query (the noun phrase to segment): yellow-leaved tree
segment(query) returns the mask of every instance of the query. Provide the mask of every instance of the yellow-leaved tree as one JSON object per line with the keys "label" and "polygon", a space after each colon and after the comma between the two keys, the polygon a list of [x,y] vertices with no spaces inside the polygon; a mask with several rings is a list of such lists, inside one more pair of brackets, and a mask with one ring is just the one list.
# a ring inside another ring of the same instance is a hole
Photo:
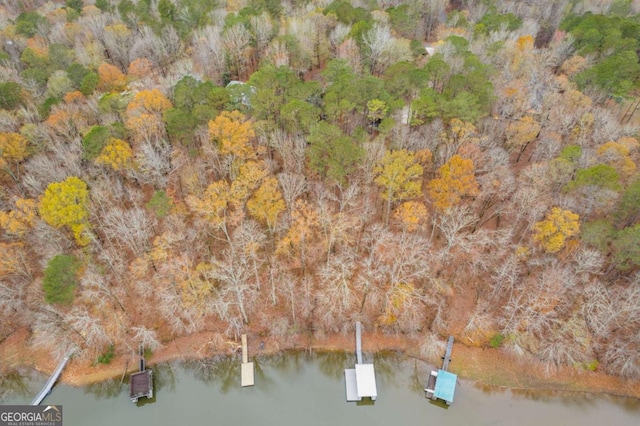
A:
{"label": "yellow-leaved tree", "polygon": [[230,185],[230,202],[237,207],[241,207],[254,190],[258,187],[263,180],[268,174],[267,166],[264,161],[247,161],[240,165],[237,172],[237,176]]}
{"label": "yellow-leaved tree", "polygon": [[507,127],[507,136],[506,145],[510,150],[519,152],[516,161],[518,161],[526,149],[528,145],[536,139],[541,129],[541,125],[532,116],[524,116],[517,120],[510,123]]}
{"label": "yellow-leaved tree", "polygon": [[266,178],[260,187],[256,191],[247,203],[247,208],[250,214],[260,222],[266,225],[270,231],[274,232],[279,215],[285,210],[286,206],[281,193],[278,187],[278,180],[271,176]]}
{"label": "yellow-leaved tree", "polygon": [[224,180],[214,182],[208,186],[204,192],[202,197],[188,196],[186,200],[191,210],[203,219],[215,230],[222,229],[228,237],[227,228],[227,213],[230,201],[229,189],[229,184]]}
{"label": "yellow-leaved tree", "polygon": [[610,141],[600,146],[597,150],[598,156],[604,160],[608,164],[615,168],[620,174],[623,179],[628,179],[634,175],[636,171],[636,165],[630,155],[630,147],[637,148],[637,141],[633,138],[625,137],[616,142]]}
{"label": "yellow-leaved tree", "polygon": [[554,253],[559,251],[564,245],[567,238],[578,234],[580,230],[579,215],[568,210],[564,210],[558,207],[554,207],[544,220],[536,223],[533,228],[534,232],[533,238],[537,242],[549,253]]}
{"label": "yellow-leaved tree", "polygon": [[449,159],[438,171],[438,177],[429,182],[427,188],[434,205],[439,211],[444,211],[453,206],[459,204],[463,197],[468,196],[476,196],[479,192],[479,188],[474,173],[474,165],[472,160],[464,158],[457,154]]}
{"label": "yellow-leaved tree", "polygon": [[24,160],[28,155],[28,140],[23,136],[17,133],[9,132],[0,132],[0,168],[12,176],[13,179],[17,181],[16,177],[10,166],[14,165]]}
{"label": "yellow-leaved tree", "polygon": [[110,138],[107,144],[105,145],[100,154],[95,161],[96,164],[107,165],[117,171],[128,168],[132,166],[132,149],[128,143],[120,139],[114,138]]}
{"label": "yellow-leaved tree", "polygon": [[386,151],[385,156],[374,166],[374,172],[376,175],[375,181],[383,190],[382,196],[386,203],[386,220],[388,221],[393,202],[398,202],[418,197],[422,191],[422,183],[423,167],[421,166],[413,153],[404,149],[395,151]]}
{"label": "yellow-leaved tree", "polygon": [[88,219],[89,215],[88,206],[88,189],[86,183],[77,177],[71,176],[63,181],[49,184],[45,191],[40,198],[39,207],[39,211],[41,218],[50,225],[56,228],[60,228],[65,226],[69,227],[72,232],[77,243],[82,246],[86,245],[91,241],[88,234],[90,229]]}

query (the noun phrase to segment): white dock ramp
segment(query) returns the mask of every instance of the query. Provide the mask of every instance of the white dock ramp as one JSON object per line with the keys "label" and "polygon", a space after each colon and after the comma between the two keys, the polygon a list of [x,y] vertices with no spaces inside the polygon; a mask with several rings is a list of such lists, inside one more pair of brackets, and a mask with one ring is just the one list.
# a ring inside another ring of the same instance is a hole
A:
{"label": "white dock ramp", "polygon": [[242,353],[241,376],[241,387],[254,386],[254,362],[248,362],[248,357],[247,338],[246,334],[241,335],[242,345]]}
{"label": "white dock ramp", "polygon": [[39,393],[33,400],[31,403],[31,405],[35,406],[40,404],[44,399],[51,391],[55,383],[61,374],[70,358],[72,354],[72,351],[69,351],[57,367],[46,383],[42,390]]}
{"label": "white dock ramp", "polygon": [[356,354],[357,362],[354,369],[345,369],[345,376],[347,401],[360,401],[364,398],[371,398],[371,400],[375,400],[377,396],[377,390],[375,378],[374,364],[364,364],[362,359],[361,338],[361,325],[358,321],[356,324]]}

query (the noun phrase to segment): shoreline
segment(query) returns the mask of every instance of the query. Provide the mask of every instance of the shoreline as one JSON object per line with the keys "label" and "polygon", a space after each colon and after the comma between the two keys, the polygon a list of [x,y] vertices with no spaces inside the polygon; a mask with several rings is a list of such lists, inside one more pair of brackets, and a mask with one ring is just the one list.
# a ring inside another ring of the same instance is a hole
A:
{"label": "shoreline", "polygon": [[[600,371],[592,372],[569,367],[550,367],[530,357],[518,357],[502,349],[483,348],[466,345],[458,340],[454,345],[450,370],[463,379],[471,381],[480,386],[508,389],[518,392],[565,392],[589,394],[602,394],[640,399],[640,382],[610,375]],[[153,354],[147,362],[149,366],[160,363],[192,359],[203,359],[218,355],[229,355],[238,349],[240,342],[229,340],[214,332],[201,332],[173,340]],[[353,337],[338,334],[314,339],[299,335],[289,337],[285,343],[279,339],[249,335],[249,357],[273,354],[288,350],[335,351],[352,351],[356,348]],[[93,364],[85,360],[71,359],[59,381],[72,386],[80,387],[119,377],[126,373],[136,372],[135,355],[117,354],[109,364]],[[27,331],[18,331],[0,343],[0,362],[8,368],[31,368],[48,376],[55,368],[58,361],[46,350],[35,350],[26,345]],[[404,336],[390,336],[368,332],[363,342],[363,350],[369,352],[396,351],[405,355],[437,366],[440,360],[430,360],[420,356],[418,341]],[[264,349],[260,349],[260,342],[264,342]]]}

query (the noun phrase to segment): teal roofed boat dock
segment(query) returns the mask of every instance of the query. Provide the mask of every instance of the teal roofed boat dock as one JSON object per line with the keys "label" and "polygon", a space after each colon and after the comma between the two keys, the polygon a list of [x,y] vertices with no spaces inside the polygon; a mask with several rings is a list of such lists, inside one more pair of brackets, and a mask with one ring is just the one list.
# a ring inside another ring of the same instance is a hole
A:
{"label": "teal roofed boat dock", "polygon": [[457,375],[447,371],[451,356],[452,349],[454,338],[450,335],[447,345],[442,368],[436,371],[432,369],[427,386],[424,390],[427,397],[435,400],[439,399],[444,401],[448,406],[453,402],[456,388],[457,379]]}

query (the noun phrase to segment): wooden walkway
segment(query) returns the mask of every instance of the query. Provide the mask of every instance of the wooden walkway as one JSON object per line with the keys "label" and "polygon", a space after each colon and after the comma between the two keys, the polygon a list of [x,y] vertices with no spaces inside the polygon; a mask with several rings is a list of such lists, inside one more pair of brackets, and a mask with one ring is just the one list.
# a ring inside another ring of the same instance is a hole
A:
{"label": "wooden walkway", "polygon": [[247,335],[243,333],[241,337],[242,343],[242,353],[241,376],[241,386],[244,387],[250,386],[254,386],[254,362],[248,362],[248,358]]}
{"label": "wooden walkway", "polygon": [[449,363],[451,360],[452,347],[453,347],[454,340],[453,336],[450,336],[448,340],[448,341],[445,354],[443,359],[443,363],[442,370],[448,371],[448,367]]}
{"label": "wooden walkway", "polygon": [[356,352],[357,364],[363,364],[362,358],[361,339],[361,323],[358,321],[356,324]]}
{"label": "wooden walkway", "polygon": [[69,360],[73,352],[71,350],[63,359],[59,364],[50,377],[43,388],[33,400],[30,405],[36,406],[40,404],[44,399],[51,391],[55,383],[61,374]]}

